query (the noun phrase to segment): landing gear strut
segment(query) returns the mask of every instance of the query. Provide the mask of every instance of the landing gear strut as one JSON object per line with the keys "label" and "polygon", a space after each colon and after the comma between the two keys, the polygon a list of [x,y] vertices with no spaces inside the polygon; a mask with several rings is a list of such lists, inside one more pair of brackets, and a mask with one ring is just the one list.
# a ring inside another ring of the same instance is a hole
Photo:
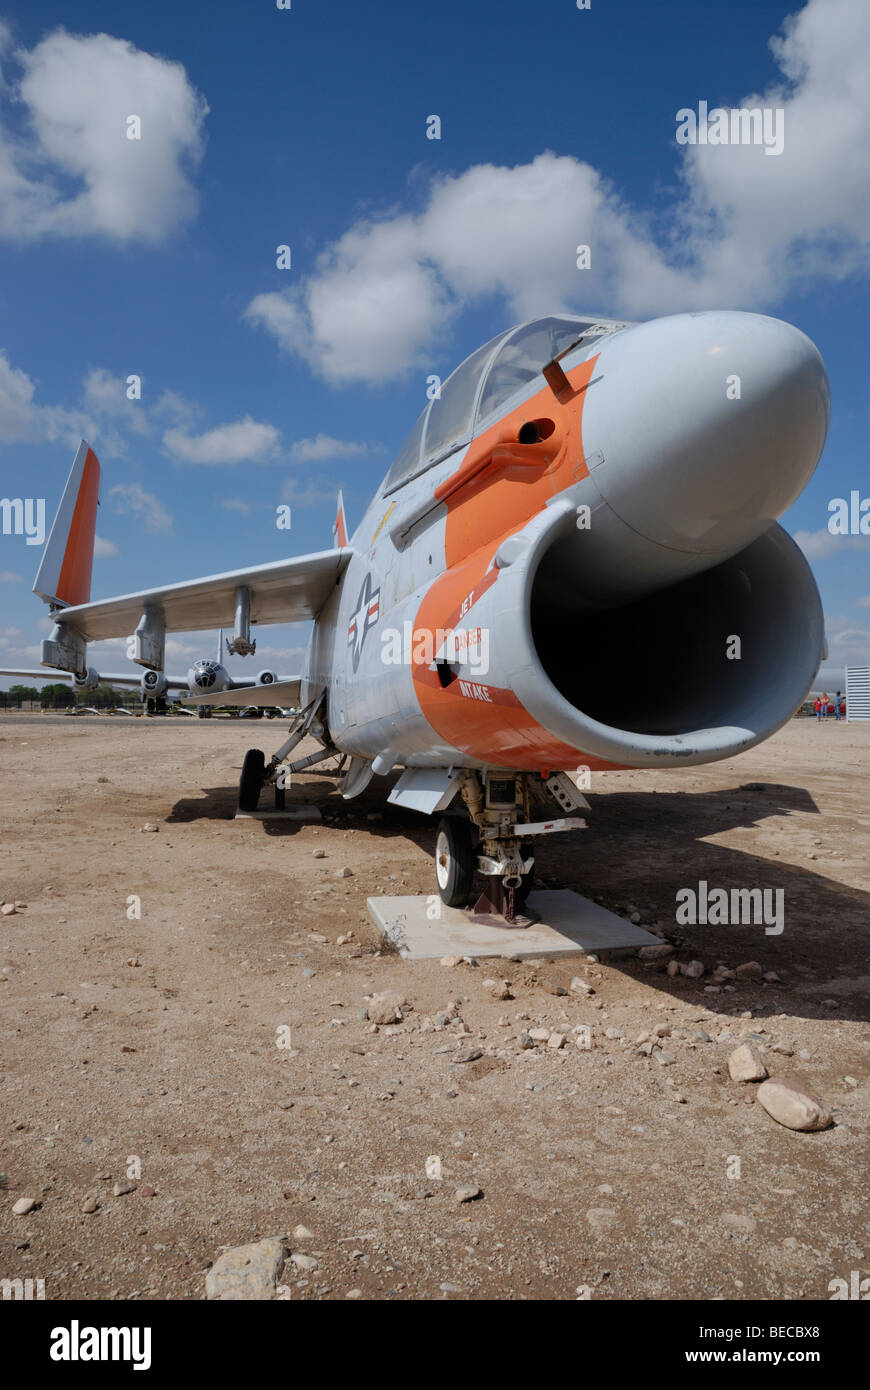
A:
{"label": "landing gear strut", "polygon": [[[460,789],[469,817],[448,816],[440,820],[436,834],[436,878],[442,902],[451,907],[465,907],[473,900],[472,879],[475,868],[486,877],[486,886],[475,903],[471,920],[479,924],[527,927],[539,918],[526,904],[535,880],[531,836],[576,828],[585,828],[586,821],[574,815],[535,823],[530,820],[530,784],[537,774],[484,773],[466,772]],[[547,779],[547,787],[565,810],[589,806],[567,774],[559,773]],[[472,825],[481,837],[476,848],[472,842]]]}

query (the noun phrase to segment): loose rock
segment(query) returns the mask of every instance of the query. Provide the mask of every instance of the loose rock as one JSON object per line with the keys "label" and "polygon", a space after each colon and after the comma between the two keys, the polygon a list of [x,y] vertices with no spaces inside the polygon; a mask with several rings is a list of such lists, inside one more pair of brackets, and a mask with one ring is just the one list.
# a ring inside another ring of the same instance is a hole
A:
{"label": "loose rock", "polygon": [[729,1073],[733,1081],[745,1083],[764,1080],[768,1075],[767,1068],[753,1048],[748,1044],[742,1044],[731,1053],[728,1060]]}
{"label": "loose rock", "polygon": [[237,1301],[268,1300],[274,1298],[277,1282],[285,1261],[285,1239],[277,1236],[228,1250],[217,1260],[206,1276],[206,1297],[210,1300]]}
{"label": "loose rock", "polygon": [[787,1078],[772,1078],[763,1082],[757,1093],[757,1099],[767,1113],[781,1125],[797,1131],[816,1131],[828,1128],[834,1122],[820,1100],[805,1088],[800,1082]]}

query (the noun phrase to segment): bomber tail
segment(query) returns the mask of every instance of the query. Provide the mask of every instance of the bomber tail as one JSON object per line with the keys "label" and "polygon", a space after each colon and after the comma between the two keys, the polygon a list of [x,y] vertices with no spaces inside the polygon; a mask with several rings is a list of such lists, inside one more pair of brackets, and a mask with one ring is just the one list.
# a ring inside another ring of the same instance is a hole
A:
{"label": "bomber tail", "polygon": [[87,603],[90,599],[97,508],[101,470],[97,456],[86,442],[82,441],[75,457],[33,587],[33,592],[53,606],[64,607]]}
{"label": "bomber tail", "polygon": [[343,548],[347,545],[348,537],[342,492],[339,491],[338,498],[336,519],[333,528],[333,534],[335,538],[336,547]]}

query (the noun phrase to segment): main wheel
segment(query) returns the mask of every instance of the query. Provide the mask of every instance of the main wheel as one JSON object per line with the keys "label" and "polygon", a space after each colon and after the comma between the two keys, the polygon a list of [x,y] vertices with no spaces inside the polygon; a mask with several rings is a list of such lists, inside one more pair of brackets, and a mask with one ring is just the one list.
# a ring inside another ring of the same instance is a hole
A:
{"label": "main wheel", "polygon": [[256,811],[260,794],[263,785],[265,770],[265,755],[260,749],[251,749],[246,752],[243,763],[239,786],[238,807],[241,811]]}
{"label": "main wheel", "polygon": [[475,860],[469,821],[453,816],[441,818],[436,835],[435,860],[436,878],[440,897],[447,907],[465,907],[470,899]]}

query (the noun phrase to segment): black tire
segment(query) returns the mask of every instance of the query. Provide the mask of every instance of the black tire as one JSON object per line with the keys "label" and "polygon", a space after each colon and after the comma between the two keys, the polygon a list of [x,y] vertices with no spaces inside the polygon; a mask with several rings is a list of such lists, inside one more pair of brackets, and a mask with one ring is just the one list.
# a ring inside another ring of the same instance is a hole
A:
{"label": "black tire", "polygon": [[471,896],[475,857],[470,825],[467,820],[451,816],[440,819],[436,833],[435,857],[436,877],[439,894],[445,905],[452,907],[463,907],[467,905]]}
{"label": "black tire", "polygon": [[242,811],[256,811],[264,780],[265,768],[265,755],[260,749],[249,749],[245,755],[239,784],[238,809]]}

